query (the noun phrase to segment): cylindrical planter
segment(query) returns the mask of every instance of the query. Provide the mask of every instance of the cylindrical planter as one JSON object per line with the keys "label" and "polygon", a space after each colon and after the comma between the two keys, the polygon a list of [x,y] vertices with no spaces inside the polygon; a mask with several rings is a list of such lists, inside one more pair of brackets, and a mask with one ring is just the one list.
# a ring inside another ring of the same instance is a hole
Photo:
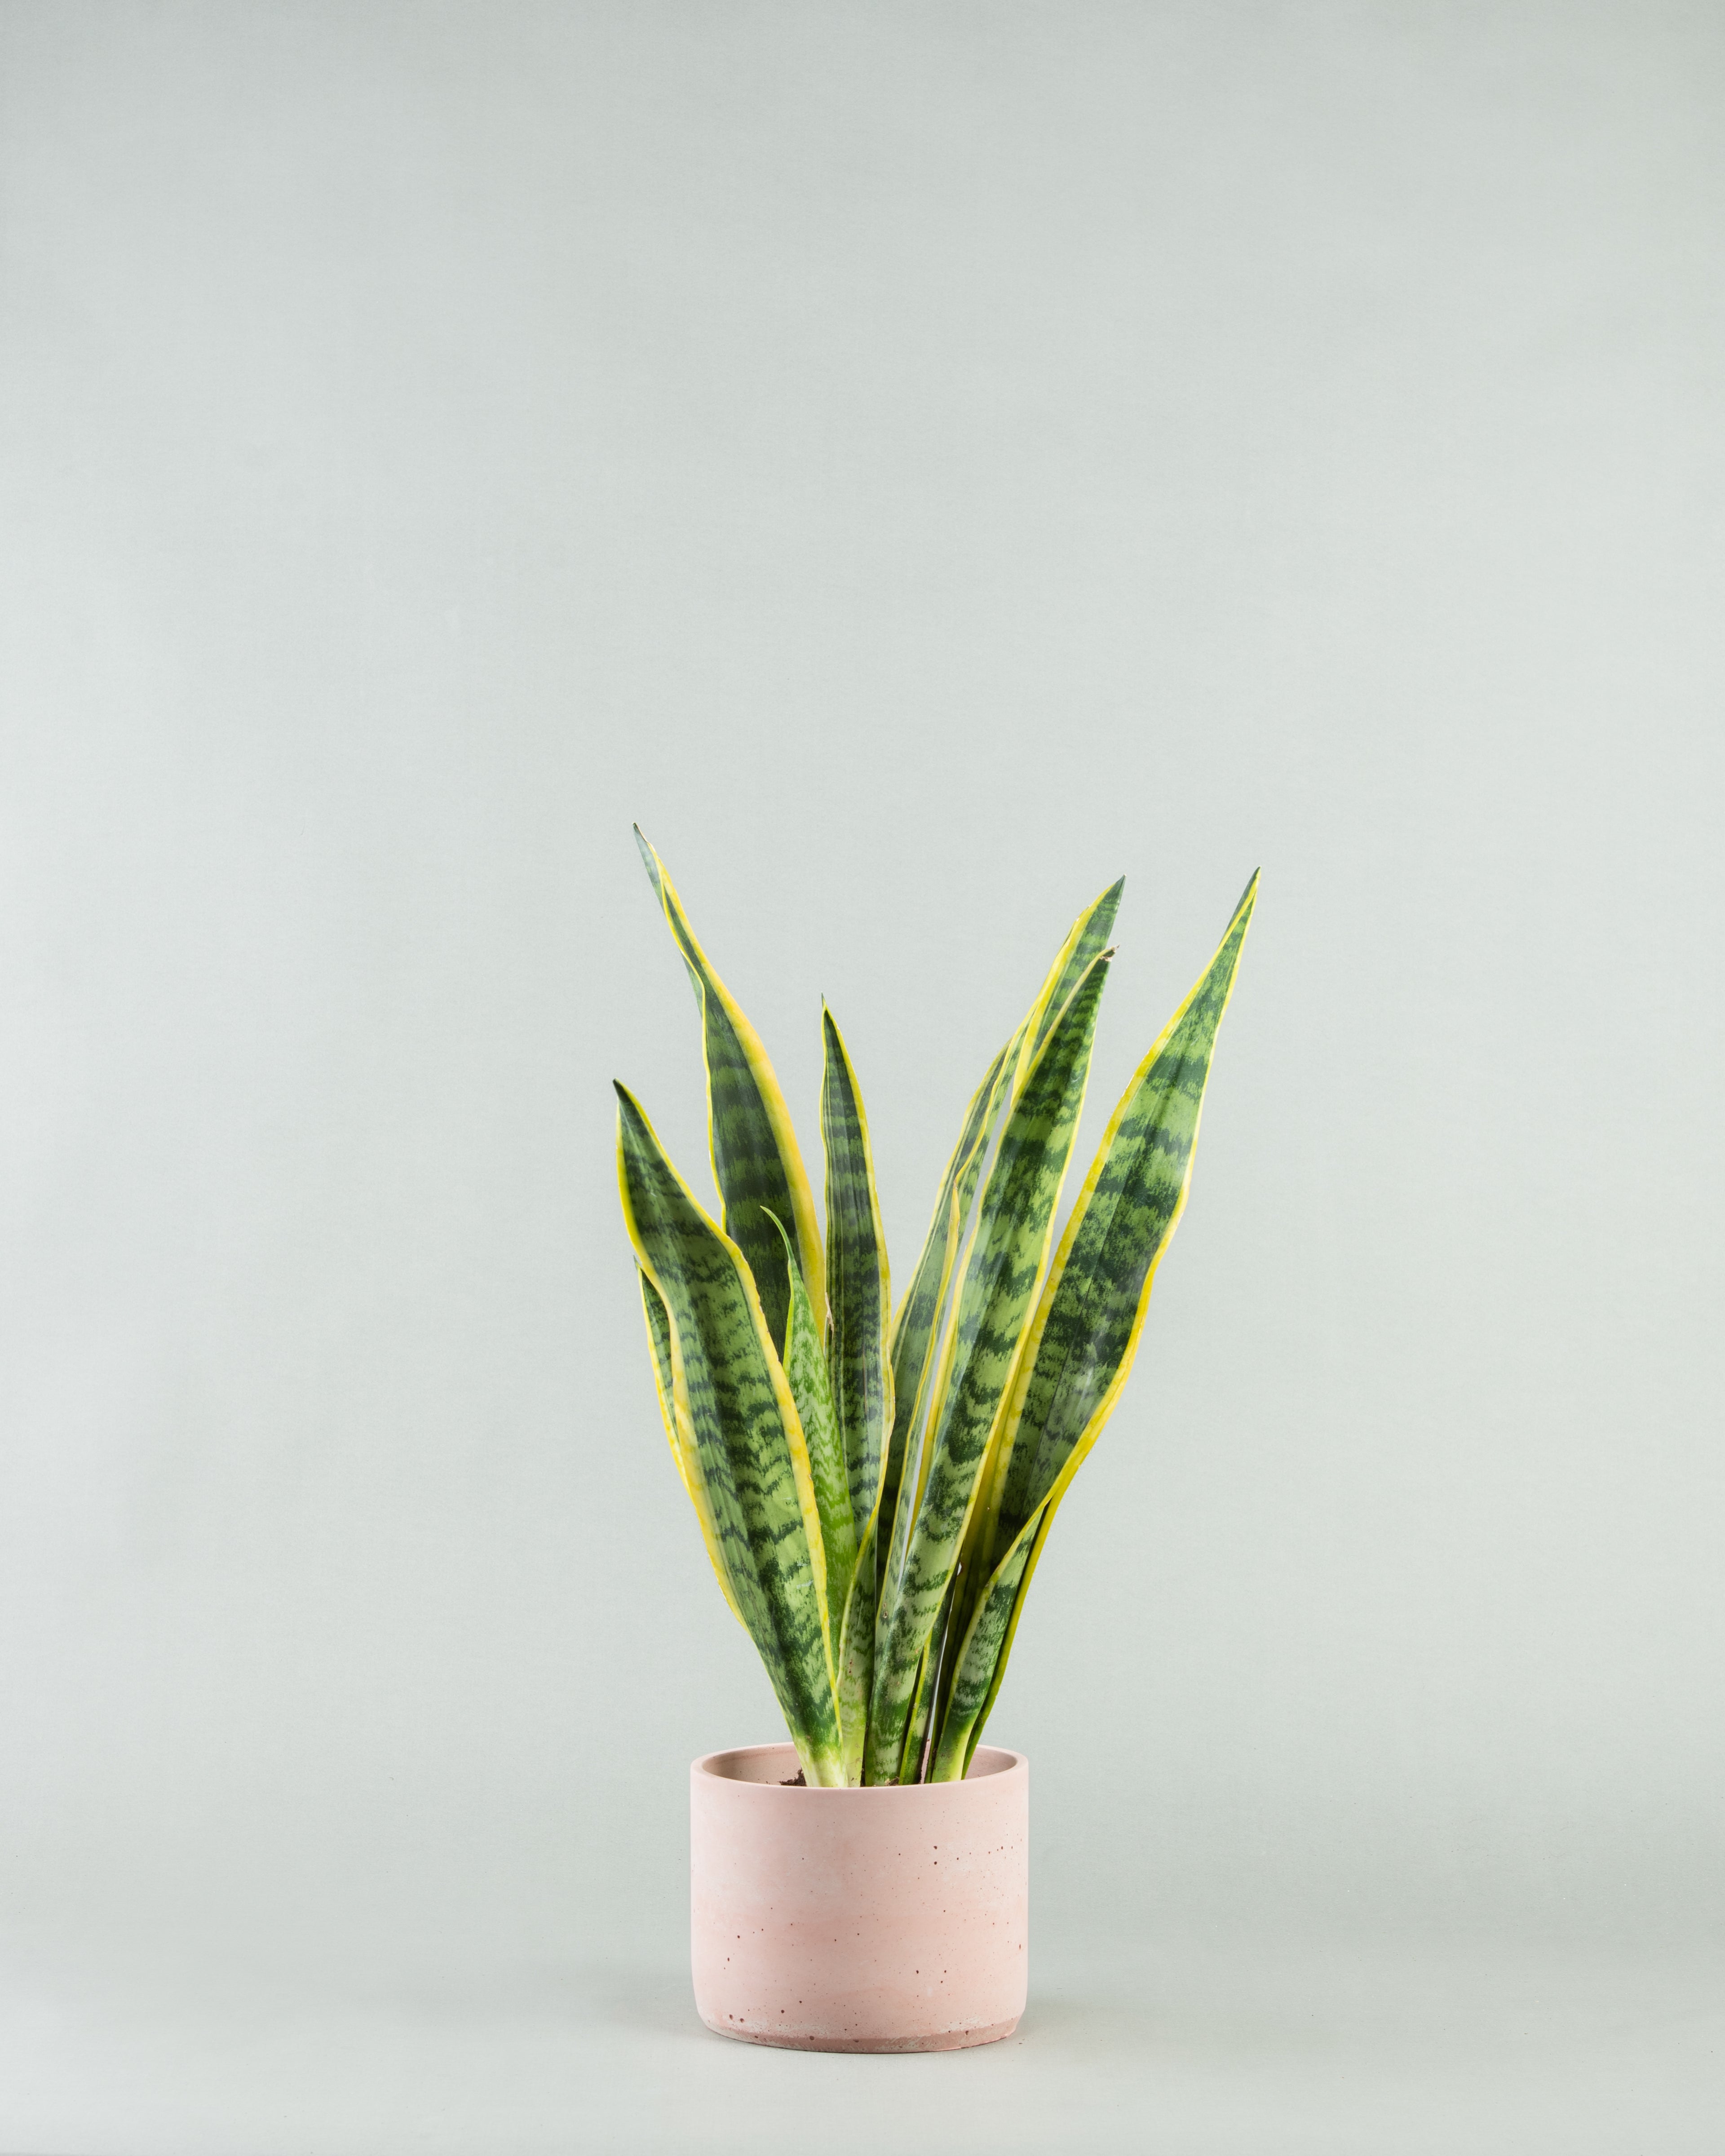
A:
{"label": "cylindrical planter", "polygon": [[793,1747],[780,1743],[708,1754],[691,1766],[692,1968],[697,2009],[709,2028],[742,2041],[798,2049],[867,2052],[937,2051],[988,2043],[1012,2034],[1025,2005],[1028,1955],[1028,1761],[1019,1753],[980,1746],[964,1782],[829,1790],[787,1786],[799,1769]]}

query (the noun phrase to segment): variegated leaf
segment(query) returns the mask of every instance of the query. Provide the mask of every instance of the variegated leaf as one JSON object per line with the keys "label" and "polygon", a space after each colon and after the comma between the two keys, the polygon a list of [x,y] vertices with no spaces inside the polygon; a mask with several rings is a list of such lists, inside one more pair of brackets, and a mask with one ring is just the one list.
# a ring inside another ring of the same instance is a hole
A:
{"label": "variegated leaf", "polygon": [[[876,1539],[876,1584],[883,1578],[900,1517],[899,1495],[911,1435],[922,1428],[938,1335],[938,1322],[972,1204],[988,1133],[1014,1045],[997,1053],[969,1105],[957,1144],[949,1161],[916,1271],[894,1322],[891,1339],[893,1389],[893,1414],[880,1502],[880,1530]],[[905,1517],[901,1534],[908,1537],[908,1516]]]}
{"label": "variegated leaf", "polygon": [[[1119,1398],[1137,1349],[1156,1272],[1187,1204],[1202,1107],[1217,1034],[1231,993],[1257,892],[1254,875],[1214,958],[1141,1064],[1115,1111],[1062,1240],[1029,1332],[993,1452],[988,1488],[973,1520],[966,1549],[973,1577],[988,1583],[968,1617],[966,1645],[939,1748],[939,1773],[963,1773],[999,1688],[1018,1620],[1054,1512]],[[973,1709],[960,1709],[961,1689]]]}
{"label": "variegated leaf", "polygon": [[744,1623],[762,1657],[810,1784],[842,1786],[843,1764],[819,1517],[804,1440],[793,1397],[768,1332],[752,1272],[737,1245],[700,1209],[666,1158],[639,1106],[619,1085],[619,1172],[624,1214],[639,1263],[669,1313],[675,1411],[686,1417],[708,1494],[716,1542]]}
{"label": "variegated leaf", "polygon": [[824,1259],[811,1192],[784,1098],[759,1037],[713,969],[693,933],[682,904],[656,853],[636,826],[635,835],[644,863],[686,966],[701,1014],[707,1081],[710,1143],[724,1230],[737,1244],[754,1276],[775,1351],[783,1353],[789,1302],[776,1231],[766,1216],[768,1208],[792,1226],[810,1303],[823,1327],[825,1317]]}
{"label": "variegated leaf", "polygon": [[1045,1517],[1045,1508],[1039,1508],[1035,1519],[1027,1524],[1003,1558],[970,1620],[942,1713],[940,1733],[930,1779],[936,1781],[962,1779],[968,1765],[983,1719],[991,1704],[1017,1619],[1036,1532]]}
{"label": "variegated leaf", "polygon": [[[1086,970],[1106,945],[1123,888],[1123,878],[1107,890],[1075,921],[1024,1022],[991,1063],[969,1104],[957,1145],[947,1168],[916,1273],[893,1322],[890,1342],[894,1389],[893,1410],[880,1500],[881,1529],[877,1540],[877,1583],[884,1580],[896,1540],[901,1568],[911,1520],[897,1504],[908,1446],[922,1456],[944,1311],[983,1166],[1001,1108],[1022,1083],[1029,1060]],[[922,1480],[913,1460],[912,1493]]]}
{"label": "variegated leaf", "polygon": [[728,1606],[741,1623],[741,1615],[718,1544],[703,1472],[685,1413],[677,1406],[670,1319],[664,1301],[644,1272],[637,1268],[652,1356],[656,1391],[664,1425],[675,1463],[695,1510],[709,1558]]}
{"label": "variegated leaf", "polygon": [[900,1517],[911,1521],[907,1536],[896,1531],[878,1614],[874,1689],[866,1772],[870,1780],[886,1779],[901,1753],[916,1671],[952,1575],[995,1416],[1008,1384],[1048,1249],[1054,1211],[1081,1107],[1096,1019],[1110,953],[1092,959],[1033,1060],[1009,1112],[986,1182],[944,1342],[920,1471],[914,1481],[908,1464],[899,1499]]}
{"label": "variegated leaf", "polygon": [[824,1069],[822,1122],[825,1158],[826,1267],[829,1318],[827,1347],[829,1376],[845,1460],[855,1537],[860,1543],[879,1502],[892,1410],[893,1373],[886,1352],[891,1308],[888,1261],[874,1175],[866,1114],[845,1043],[830,1011],[823,1009]]}
{"label": "variegated leaf", "polygon": [[845,1607],[837,1670],[837,1682],[845,1785],[856,1787],[862,1779],[868,1712],[872,1682],[875,1602],[875,1573],[874,1544],[880,1515],[870,1515],[859,1549],[850,1593]]}
{"label": "variegated leaf", "polygon": [[1107,946],[1125,886],[1122,876],[1076,919],[1020,1032],[1019,1059],[1014,1075],[1014,1091],[1021,1086],[1030,1061],[1091,963]]}
{"label": "variegated leaf", "polygon": [[788,1269],[789,1312],[783,1364],[801,1424],[820,1522],[828,1613],[835,1663],[839,1648],[839,1634],[856,1558],[856,1543],[844,1450],[830,1388],[824,1349],[788,1234],[775,1215],[768,1214],[783,1242],[783,1260]]}

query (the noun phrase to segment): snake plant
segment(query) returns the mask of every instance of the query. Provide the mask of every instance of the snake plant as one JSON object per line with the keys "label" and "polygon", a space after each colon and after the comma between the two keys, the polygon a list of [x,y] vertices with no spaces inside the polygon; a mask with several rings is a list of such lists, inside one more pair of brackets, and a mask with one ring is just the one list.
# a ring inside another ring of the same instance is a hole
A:
{"label": "snake plant", "polygon": [[1213,959],[1132,1075],[1050,1263],[1056,1207],[1079,1119],[1122,882],[1113,884],[1075,922],[1024,1020],[987,1068],[968,1106],[909,1287],[894,1312],[863,1096],[838,1024],[824,1007],[824,1234],[783,1097],[759,1038],[709,963],[659,856],[636,830],[642,856],[692,984],[703,1029],[711,1157],[721,1205],[716,1223],[694,1199],[631,1093],[619,1084],[619,1173],[665,1429],[723,1594],[762,1656],[809,1785],[848,1786],[962,1778],[999,1691],[1027,1592],[1058,1506],[1120,1395],[1138,1344],[1155,1272],[1185,1206],[1210,1058],[1255,901],[1255,874]]}

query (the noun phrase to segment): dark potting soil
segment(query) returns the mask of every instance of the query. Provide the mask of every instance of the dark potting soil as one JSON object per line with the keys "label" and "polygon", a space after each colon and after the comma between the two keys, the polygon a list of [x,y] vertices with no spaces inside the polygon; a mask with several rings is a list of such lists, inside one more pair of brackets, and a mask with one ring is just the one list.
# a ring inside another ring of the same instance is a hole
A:
{"label": "dark potting soil", "polygon": [[804,1773],[800,1768],[795,1776],[783,1779],[778,1786],[784,1787],[807,1787]]}

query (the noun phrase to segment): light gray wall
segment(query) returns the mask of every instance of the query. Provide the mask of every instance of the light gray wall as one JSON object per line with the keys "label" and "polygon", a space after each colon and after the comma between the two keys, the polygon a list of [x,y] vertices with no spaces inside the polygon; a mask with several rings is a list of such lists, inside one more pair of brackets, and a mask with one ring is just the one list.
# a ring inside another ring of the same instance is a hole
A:
{"label": "light gray wall", "polygon": [[632,1081],[691,1176],[703,1172],[694,1017],[629,840],[639,817],[772,1052],[813,1145],[821,993],[844,1021],[867,1092],[901,1279],[968,1091],[1078,906],[1123,870],[1128,889],[1084,1146],[1260,861],[1264,896],[1219,1052],[1193,1197],[1127,1399],[1061,1515],[993,1727],[1035,1758],[1042,1935],[1241,1924],[1687,1936],[1725,1916],[1719,1021],[1725,19],[1710,7],[1059,6],[29,7],[0,15],[4,297],[0,1142],[6,1228],[0,1484],[0,1913],[17,1967],[162,1962],[440,1984],[592,1953],[676,1953],[686,1759],[777,1732],[770,1692],[711,1584],[659,1431],[611,1169],[610,1077]]}

